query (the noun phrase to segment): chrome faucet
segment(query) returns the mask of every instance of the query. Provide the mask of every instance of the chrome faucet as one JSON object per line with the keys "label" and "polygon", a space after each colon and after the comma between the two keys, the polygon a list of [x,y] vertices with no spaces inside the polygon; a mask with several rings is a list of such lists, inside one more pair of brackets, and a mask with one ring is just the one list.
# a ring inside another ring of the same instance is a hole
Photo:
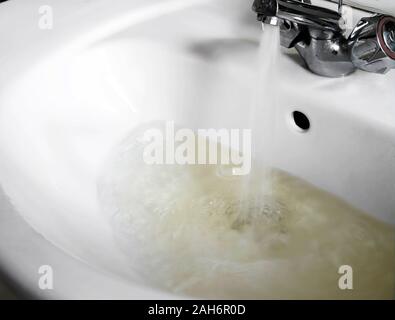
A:
{"label": "chrome faucet", "polygon": [[345,31],[341,26],[342,17],[340,11],[344,0],[338,0],[339,6],[338,12],[311,4],[310,0],[255,0],[253,4],[253,10],[257,13],[257,17],[260,22],[280,26],[281,45],[287,48],[295,48],[312,72],[319,75],[329,77],[340,77],[353,73],[356,69],[383,74],[395,68],[395,18],[391,16],[377,13],[361,19],[349,36],[345,36]]}

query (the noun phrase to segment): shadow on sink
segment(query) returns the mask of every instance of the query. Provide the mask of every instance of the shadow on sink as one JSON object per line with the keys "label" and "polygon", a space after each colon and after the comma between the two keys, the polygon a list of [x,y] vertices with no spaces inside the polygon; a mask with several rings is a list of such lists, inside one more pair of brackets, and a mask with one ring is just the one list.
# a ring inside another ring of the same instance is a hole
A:
{"label": "shadow on sink", "polygon": [[234,56],[236,54],[238,55],[249,54],[256,51],[259,47],[259,42],[254,40],[246,39],[217,39],[203,42],[195,43],[191,44],[188,49],[194,54],[196,54],[208,60],[216,60],[223,59],[225,56],[230,55]]}

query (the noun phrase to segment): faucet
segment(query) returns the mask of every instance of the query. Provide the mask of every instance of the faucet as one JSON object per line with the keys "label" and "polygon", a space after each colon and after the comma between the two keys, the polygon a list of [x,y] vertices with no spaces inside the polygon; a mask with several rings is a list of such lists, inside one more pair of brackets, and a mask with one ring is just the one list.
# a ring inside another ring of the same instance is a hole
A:
{"label": "faucet", "polygon": [[349,75],[358,69],[375,73],[384,74],[395,67],[395,17],[378,13],[362,18],[357,24],[349,36],[347,38],[345,30],[341,27],[342,17],[340,12],[344,0],[338,0],[339,12],[310,4],[311,0],[254,0],[253,9],[257,14],[257,19],[263,23],[279,26],[280,32],[281,45],[286,48],[295,48],[304,61],[310,71],[319,75],[329,77],[339,77]]}

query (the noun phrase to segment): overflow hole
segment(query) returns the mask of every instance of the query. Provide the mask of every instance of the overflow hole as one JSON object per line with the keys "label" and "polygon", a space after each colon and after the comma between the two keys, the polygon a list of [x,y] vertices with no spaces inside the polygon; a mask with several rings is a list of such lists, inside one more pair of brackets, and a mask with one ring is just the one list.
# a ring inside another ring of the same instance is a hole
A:
{"label": "overflow hole", "polygon": [[293,121],[296,126],[300,131],[304,132],[310,129],[310,121],[307,116],[303,113],[299,111],[293,111],[292,115]]}

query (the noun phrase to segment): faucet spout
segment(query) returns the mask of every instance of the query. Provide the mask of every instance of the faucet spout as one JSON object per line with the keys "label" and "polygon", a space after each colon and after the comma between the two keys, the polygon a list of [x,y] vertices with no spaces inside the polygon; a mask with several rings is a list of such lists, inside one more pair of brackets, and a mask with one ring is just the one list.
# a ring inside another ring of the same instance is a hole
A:
{"label": "faucet spout", "polygon": [[319,75],[329,77],[338,77],[348,75],[357,69],[377,73],[386,73],[391,69],[395,68],[395,18],[387,15],[377,14],[362,19],[357,25],[349,38],[346,38],[345,33],[341,26],[342,17],[340,13],[343,4],[342,0],[338,1],[338,11],[312,5],[310,0],[255,0],[252,7],[256,13],[259,21],[273,24],[273,17],[280,28],[281,45],[287,48],[295,48],[310,70]]}
{"label": "faucet spout", "polygon": [[258,14],[258,20],[262,21],[268,17],[276,16],[277,18],[304,25],[317,28],[318,29],[325,29],[335,31],[341,31],[339,23],[341,16],[338,12],[324,8],[312,5],[310,1],[286,0],[255,0],[253,4],[253,10]]}

